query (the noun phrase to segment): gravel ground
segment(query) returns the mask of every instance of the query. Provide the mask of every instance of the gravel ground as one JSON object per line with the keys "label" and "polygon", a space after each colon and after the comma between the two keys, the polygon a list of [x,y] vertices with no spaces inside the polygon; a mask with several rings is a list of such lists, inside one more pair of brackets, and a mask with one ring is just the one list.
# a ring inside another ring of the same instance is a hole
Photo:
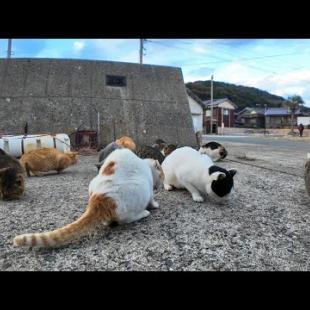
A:
{"label": "gravel ground", "polygon": [[[162,208],[153,211],[149,217],[128,225],[112,227],[65,247],[56,249],[13,248],[12,241],[15,235],[30,232],[41,232],[62,226],[78,218],[85,209],[88,197],[88,184],[98,171],[93,164],[97,161],[97,156],[82,156],[78,165],[68,168],[63,174],[34,177],[27,179],[25,196],[20,201],[0,202],[0,269],[10,271],[64,271],[77,270],[124,271],[186,270],[191,271],[232,270],[248,271],[259,270],[310,270],[310,199],[306,194],[302,174],[306,155],[293,149],[277,151],[266,147],[248,144],[226,143],[229,154],[227,160],[219,163],[221,167],[238,169],[238,173],[235,177],[235,191],[229,204],[218,205],[207,199],[202,203],[193,202],[189,193],[182,190],[169,192],[161,191],[155,195]],[[241,161],[237,156],[255,159]],[[252,167],[252,164],[267,168]],[[279,171],[295,174],[290,175]]]}

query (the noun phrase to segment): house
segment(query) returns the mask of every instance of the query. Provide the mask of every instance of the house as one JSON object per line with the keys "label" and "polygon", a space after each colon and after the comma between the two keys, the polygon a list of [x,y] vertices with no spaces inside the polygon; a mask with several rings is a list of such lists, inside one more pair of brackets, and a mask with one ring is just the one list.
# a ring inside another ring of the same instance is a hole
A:
{"label": "house", "polygon": [[203,123],[204,109],[204,105],[201,99],[197,96],[188,88],[186,88],[187,95],[193,124],[194,130],[195,132],[202,131],[203,131]]}
{"label": "house", "polygon": [[240,112],[236,113],[237,117],[236,118],[236,123],[240,126],[248,128],[265,128],[265,109],[263,108],[251,107],[247,107],[240,111]]}
{"label": "house", "polygon": [[[262,108],[250,107],[246,107],[237,114],[237,121],[240,126],[248,128],[289,128],[291,125],[291,114],[288,108],[284,107],[270,107]],[[297,123],[297,116],[302,114],[299,109],[294,116],[294,125],[298,124]]]}
{"label": "house", "polygon": [[[266,110],[265,114],[266,128],[290,128],[291,126],[291,114],[290,110],[286,107],[268,107]],[[300,110],[297,110],[294,115],[293,120],[294,126],[298,125],[297,124],[297,116],[301,114]]]}
{"label": "house", "polygon": [[[221,99],[214,99],[212,104],[213,110],[213,115],[212,120],[213,124],[213,128],[212,133],[218,133],[218,127],[222,127],[222,125],[225,127],[235,127],[235,110],[237,107],[232,101],[227,98],[223,98]],[[203,101],[206,111],[205,110],[204,127],[206,132],[210,132],[211,110],[211,100]]]}

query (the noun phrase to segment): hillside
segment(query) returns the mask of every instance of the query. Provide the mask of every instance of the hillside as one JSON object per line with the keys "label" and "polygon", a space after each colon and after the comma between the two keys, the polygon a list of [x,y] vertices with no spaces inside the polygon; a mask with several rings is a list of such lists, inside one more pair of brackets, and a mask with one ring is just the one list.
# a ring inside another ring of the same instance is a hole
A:
{"label": "hillside", "polygon": [[[283,97],[277,96],[253,87],[240,86],[238,85],[220,82],[213,81],[213,98],[216,99],[223,98],[227,97],[229,99],[238,106],[237,111],[239,111],[246,107],[263,107],[265,103],[270,107],[278,107],[282,105],[286,101]],[[198,81],[186,83],[187,87],[202,100],[210,100],[210,80],[205,81]]]}

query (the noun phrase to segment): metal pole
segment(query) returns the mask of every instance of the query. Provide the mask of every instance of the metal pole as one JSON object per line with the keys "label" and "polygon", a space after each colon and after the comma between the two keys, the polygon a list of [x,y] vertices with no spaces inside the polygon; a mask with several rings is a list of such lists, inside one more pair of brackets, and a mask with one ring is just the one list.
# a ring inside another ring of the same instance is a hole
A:
{"label": "metal pole", "polygon": [[267,125],[266,121],[267,117],[266,114],[267,108],[267,104],[263,105],[265,106],[265,114],[264,112],[265,118],[265,126],[264,135],[266,135],[266,131]]}
{"label": "metal pole", "polygon": [[143,45],[144,39],[140,39],[140,64],[144,63],[143,62]]}
{"label": "metal pole", "polygon": [[221,128],[222,128],[221,132],[223,136],[223,132],[224,126],[223,127],[224,120],[224,114],[223,116],[224,112],[224,108],[222,106],[221,111]]}
{"label": "metal pole", "polygon": [[11,58],[11,57],[12,51],[11,53],[12,49],[12,39],[8,39],[8,45],[7,54],[7,58]]}
{"label": "metal pole", "polygon": [[97,143],[99,148],[101,143],[100,130],[100,113],[101,112],[97,111]]}
{"label": "metal pole", "polygon": [[213,132],[213,75],[211,75],[211,102],[210,100],[211,110],[210,125],[211,129],[210,130],[211,135]]}

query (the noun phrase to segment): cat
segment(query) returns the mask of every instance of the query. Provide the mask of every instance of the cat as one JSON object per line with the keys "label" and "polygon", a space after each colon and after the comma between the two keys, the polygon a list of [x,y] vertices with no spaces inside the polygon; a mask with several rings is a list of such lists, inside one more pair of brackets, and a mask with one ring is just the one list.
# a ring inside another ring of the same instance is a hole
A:
{"label": "cat", "polygon": [[99,163],[95,165],[98,169],[98,172],[103,163],[107,156],[115,150],[121,148],[127,148],[133,151],[137,150],[136,149],[136,145],[132,138],[131,138],[127,136],[122,136],[122,137],[113,142],[112,142],[106,146],[103,150],[100,151],[99,156]]}
{"label": "cat", "polygon": [[164,156],[165,154],[165,157],[172,153],[176,148],[177,150],[177,145],[171,144],[169,144],[165,146],[163,150]]}
{"label": "cat", "polygon": [[233,178],[237,171],[234,169],[226,170],[215,165],[209,156],[200,153],[196,150],[190,147],[182,147],[173,151],[170,155],[166,157],[162,165],[163,171],[165,176],[164,183],[164,188],[167,190],[171,190],[174,188],[186,188],[191,194],[194,201],[201,202],[204,200],[201,194],[206,194],[218,201],[228,197],[232,190],[234,185]]}
{"label": "cat", "polygon": [[133,151],[135,151],[136,147],[136,145],[132,138],[131,138],[127,136],[122,136],[122,137],[116,140],[115,142],[116,144],[125,148],[127,148]]}
{"label": "cat", "polygon": [[77,163],[78,161],[78,152],[71,152],[63,153],[58,150],[54,148],[43,148],[41,149],[32,150],[22,155],[20,161],[22,165],[27,173],[28,177],[30,177],[31,173],[36,176],[41,176],[40,172],[47,172],[52,170],[56,170],[58,174],[68,167]]}
{"label": "cat", "polygon": [[167,144],[164,140],[161,139],[157,139],[153,145],[152,146],[152,147],[157,149],[161,152],[163,156],[165,156],[164,152],[164,148],[168,145]]}
{"label": "cat", "polygon": [[7,200],[18,199],[22,196],[25,190],[25,183],[24,178],[25,172],[21,165],[19,161],[10,155],[0,148],[0,196],[3,200]]}
{"label": "cat", "polygon": [[199,152],[202,154],[206,154],[211,157],[212,160],[214,161],[218,161],[225,158],[227,155],[227,151],[224,146],[216,142],[210,142],[206,144],[205,144],[200,147]]}
{"label": "cat", "polygon": [[138,146],[135,153],[136,153],[137,156],[143,159],[146,158],[150,158],[156,160],[158,160],[159,164],[162,164],[163,160],[164,162],[165,157],[159,150],[158,148],[150,146]]}
{"label": "cat", "polygon": [[77,240],[93,231],[99,229],[99,225],[106,226],[115,222],[122,224],[130,223],[151,215],[147,208],[159,208],[159,204],[154,199],[153,188],[162,186],[164,177],[163,172],[159,164],[155,160],[149,159],[140,159],[130,150],[124,148],[116,150],[109,155],[101,168],[98,175],[89,183],[89,198],[88,205],[84,214],[74,222],[63,227],[50,232],[18,235],[14,238],[13,242],[15,246],[29,246],[52,247],[60,246],[71,242]]}

